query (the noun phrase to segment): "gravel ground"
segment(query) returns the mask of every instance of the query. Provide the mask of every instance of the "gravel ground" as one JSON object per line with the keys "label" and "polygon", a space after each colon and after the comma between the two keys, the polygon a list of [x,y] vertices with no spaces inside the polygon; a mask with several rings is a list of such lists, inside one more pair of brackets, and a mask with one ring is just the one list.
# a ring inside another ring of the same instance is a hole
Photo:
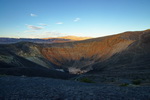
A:
{"label": "gravel ground", "polygon": [[48,78],[34,77],[27,77],[7,76],[1,76],[0,79],[0,100],[150,100],[150,86],[128,86],[124,87],[112,85],[88,83],[84,83],[72,81],[55,79]]}

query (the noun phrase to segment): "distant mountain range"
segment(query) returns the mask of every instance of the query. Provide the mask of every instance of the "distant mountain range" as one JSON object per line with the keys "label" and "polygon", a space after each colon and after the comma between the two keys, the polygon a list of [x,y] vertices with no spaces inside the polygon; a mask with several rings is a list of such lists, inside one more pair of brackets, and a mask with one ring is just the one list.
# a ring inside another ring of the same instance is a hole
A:
{"label": "distant mountain range", "polygon": [[[62,37],[57,37],[56,40],[57,38],[62,39],[67,39],[76,41],[81,40],[91,39],[93,37],[84,37],[72,36],[66,36]],[[53,39],[55,38],[42,38],[45,39]]]}
{"label": "distant mountain range", "polygon": [[66,36],[64,37],[49,38],[10,38],[0,37],[0,44],[8,44],[12,43],[25,42],[41,43],[59,43],[71,41],[76,41],[88,39],[92,38],[90,37],[84,37],[70,36]]}
{"label": "distant mountain range", "polygon": [[[62,75],[62,73],[66,73],[67,75],[74,74],[82,74],[82,77],[85,76],[95,81],[111,81],[112,79],[116,81],[120,79],[141,79],[147,82],[150,82],[150,30],[144,30],[146,31],[141,31],[125,32],[120,34],[103,37],[98,38],[94,38],[80,41],[73,41],[62,43],[57,43],[49,44],[34,42],[35,43],[29,42],[21,42],[13,44],[1,44],[0,47],[0,64],[1,62],[0,71],[1,74],[8,74],[21,75],[32,76],[32,73],[38,73],[42,70],[40,74],[42,76],[42,73],[45,75],[44,71],[48,70],[52,71],[53,69],[58,75],[59,71],[61,74],[57,76],[56,74],[50,75],[52,77],[56,76],[60,78]],[[39,75],[39,74],[34,74],[34,76]],[[49,40],[48,38],[44,40]],[[27,70],[24,72],[25,68]]]}

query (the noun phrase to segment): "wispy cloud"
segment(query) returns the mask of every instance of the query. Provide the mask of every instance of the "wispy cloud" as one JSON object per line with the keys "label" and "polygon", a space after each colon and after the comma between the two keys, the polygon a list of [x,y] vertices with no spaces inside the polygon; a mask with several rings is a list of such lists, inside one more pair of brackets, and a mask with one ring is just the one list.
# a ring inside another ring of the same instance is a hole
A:
{"label": "wispy cloud", "polygon": [[63,22],[58,22],[55,24],[63,24]]}
{"label": "wispy cloud", "polygon": [[23,32],[25,33],[36,32],[35,30],[27,30],[25,31]]}
{"label": "wispy cloud", "polygon": [[75,17],[74,22],[77,22],[81,20],[80,18],[76,18]]}
{"label": "wispy cloud", "polygon": [[57,37],[66,36],[66,34],[65,33],[61,33],[56,30],[51,30],[53,31],[46,31],[42,33],[43,36],[41,37]]}
{"label": "wispy cloud", "polygon": [[27,25],[28,28],[34,30],[39,30],[44,28],[42,27],[30,25]]}
{"label": "wispy cloud", "polygon": [[43,38],[56,37],[60,37],[68,35],[64,33],[60,33],[59,31],[55,30],[45,30],[47,31],[39,30],[25,30],[25,31],[18,33],[18,37],[20,37],[20,34],[23,33],[22,36],[25,38]]}
{"label": "wispy cloud", "polygon": [[47,26],[47,24],[41,23],[38,24],[42,26]]}
{"label": "wispy cloud", "polygon": [[31,13],[30,16],[34,17],[38,15]]}
{"label": "wispy cloud", "polygon": [[59,37],[64,36],[66,35],[63,33],[57,32],[59,31],[53,30],[55,31],[44,31],[39,33],[39,32],[35,34],[32,34],[32,37],[41,38],[55,37]]}

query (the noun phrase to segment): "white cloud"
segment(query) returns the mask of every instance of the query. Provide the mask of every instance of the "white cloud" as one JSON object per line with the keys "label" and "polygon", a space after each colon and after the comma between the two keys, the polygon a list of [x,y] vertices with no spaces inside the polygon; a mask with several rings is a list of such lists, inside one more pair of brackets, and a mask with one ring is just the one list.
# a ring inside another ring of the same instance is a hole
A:
{"label": "white cloud", "polygon": [[63,22],[58,22],[55,24],[63,24]]}
{"label": "white cloud", "polygon": [[30,25],[27,25],[28,28],[34,30],[39,30],[44,28],[42,27]]}
{"label": "white cloud", "polygon": [[27,30],[25,31],[23,32],[25,33],[36,32],[35,30]]}
{"label": "white cloud", "polygon": [[38,15],[31,13],[30,16],[34,17]]}
{"label": "white cloud", "polygon": [[[27,38],[43,38],[56,37],[60,37],[65,36],[68,34],[62,33],[58,32],[60,31],[54,30],[45,30],[47,31],[39,30],[25,30],[24,32],[20,32],[23,33],[22,36],[22,37]],[[20,37],[20,33],[19,34],[18,32],[18,37]]]}
{"label": "white cloud", "polygon": [[41,23],[38,24],[42,26],[47,26],[47,24]]}
{"label": "white cloud", "polygon": [[[64,33],[60,33],[60,32],[53,30],[55,31],[44,31],[39,33],[39,32],[35,34],[32,34],[32,37],[41,38],[45,38],[54,37],[58,37],[65,36],[65,34]],[[31,35],[31,34],[30,33],[30,35]]]}
{"label": "white cloud", "polygon": [[63,34],[56,31],[46,31],[42,33],[44,34],[42,35],[53,37],[62,36]]}
{"label": "white cloud", "polygon": [[74,22],[77,22],[81,20],[80,18],[76,18],[75,17]]}

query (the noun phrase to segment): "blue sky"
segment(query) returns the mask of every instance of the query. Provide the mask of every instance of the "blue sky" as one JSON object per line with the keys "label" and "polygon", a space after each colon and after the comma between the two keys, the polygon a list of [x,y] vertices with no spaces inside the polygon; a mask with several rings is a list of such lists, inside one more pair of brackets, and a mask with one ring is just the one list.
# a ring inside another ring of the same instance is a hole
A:
{"label": "blue sky", "polygon": [[150,0],[0,0],[0,37],[17,37],[17,38],[21,37],[28,38],[38,38],[53,37],[71,35],[80,36],[84,36],[97,37],[115,34],[120,33],[126,31],[135,31],[149,29],[150,27]]}

